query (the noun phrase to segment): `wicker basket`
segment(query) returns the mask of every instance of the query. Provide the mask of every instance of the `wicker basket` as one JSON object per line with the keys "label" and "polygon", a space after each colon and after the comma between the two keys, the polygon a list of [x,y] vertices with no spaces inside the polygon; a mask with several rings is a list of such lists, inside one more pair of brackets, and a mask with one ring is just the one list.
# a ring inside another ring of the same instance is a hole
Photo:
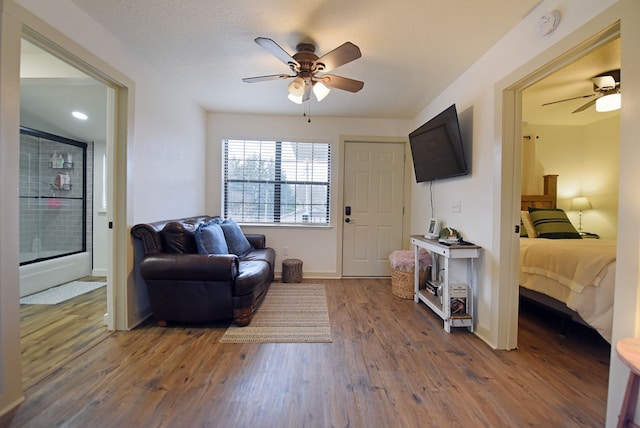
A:
{"label": "wicker basket", "polygon": [[[405,299],[414,299],[414,270],[408,271],[404,270],[392,269],[392,293],[396,296]],[[419,274],[419,280],[420,288],[424,288],[422,286],[426,281],[426,270],[420,269]]]}

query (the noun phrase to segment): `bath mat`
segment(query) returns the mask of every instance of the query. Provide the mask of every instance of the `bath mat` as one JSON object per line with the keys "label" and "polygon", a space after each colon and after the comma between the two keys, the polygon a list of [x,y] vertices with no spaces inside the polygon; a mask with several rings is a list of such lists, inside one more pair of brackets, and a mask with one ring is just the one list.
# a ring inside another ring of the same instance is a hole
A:
{"label": "bath mat", "polygon": [[89,292],[106,285],[105,282],[74,281],[69,283],[63,284],[43,291],[38,293],[23,297],[20,300],[20,304],[31,304],[54,305]]}
{"label": "bath mat", "polygon": [[265,299],[254,315],[253,319],[247,327],[238,327],[234,324],[230,325],[221,339],[220,343],[323,343],[332,342],[331,330],[325,288],[324,284],[290,283],[273,283],[270,287]]}

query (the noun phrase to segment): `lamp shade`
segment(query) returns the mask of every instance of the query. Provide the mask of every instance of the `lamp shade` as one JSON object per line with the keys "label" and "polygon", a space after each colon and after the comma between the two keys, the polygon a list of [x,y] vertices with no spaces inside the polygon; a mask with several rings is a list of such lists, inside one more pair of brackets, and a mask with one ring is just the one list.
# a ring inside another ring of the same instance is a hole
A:
{"label": "lamp shade", "polygon": [[302,97],[304,93],[305,89],[305,86],[306,82],[300,77],[296,77],[288,86],[289,94],[298,97]]}
{"label": "lamp shade", "polygon": [[314,81],[313,91],[316,97],[318,102],[322,101],[329,93],[330,89],[321,82],[317,81],[315,83]]}
{"label": "lamp shade", "polygon": [[575,211],[582,211],[586,210],[591,209],[593,208],[591,203],[589,199],[586,197],[577,197],[572,200],[571,209]]}
{"label": "lamp shade", "polygon": [[606,95],[597,99],[596,102],[596,112],[606,112],[615,110],[620,109],[621,105],[621,93],[614,93],[612,94]]}
{"label": "lamp shade", "polygon": [[289,94],[288,97],[289,100],[297,104],[302,104],[303,100],[303,96],[302,95],[298,96],[292,95],[294,94]]}

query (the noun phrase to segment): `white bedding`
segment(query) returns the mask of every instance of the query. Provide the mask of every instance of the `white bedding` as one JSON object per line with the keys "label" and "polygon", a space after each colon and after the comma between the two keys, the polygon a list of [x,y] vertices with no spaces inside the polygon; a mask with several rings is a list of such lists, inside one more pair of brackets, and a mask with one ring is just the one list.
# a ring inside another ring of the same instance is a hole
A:
{"label": "white bedding", "polygon": [[610,343],[611,339],[612,314],[615,271],[616,242],[612,240],[584,239],[559,240],[538,238],[520,238],[520,286],[542,293],[564,303],[571,309],[575,311],[591,326],[595,329]]}

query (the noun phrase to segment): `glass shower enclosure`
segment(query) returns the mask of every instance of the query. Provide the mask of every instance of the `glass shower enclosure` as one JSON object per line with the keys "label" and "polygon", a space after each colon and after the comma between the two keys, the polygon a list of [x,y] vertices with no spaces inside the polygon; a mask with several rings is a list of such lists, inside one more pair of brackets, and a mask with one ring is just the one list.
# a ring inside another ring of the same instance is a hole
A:
{"label": "glass shower enclosure", "polygon": [[21,266],[87,251],[87,145],[88,144],[21,126],[20,131],[19,199],[20,259]]}

